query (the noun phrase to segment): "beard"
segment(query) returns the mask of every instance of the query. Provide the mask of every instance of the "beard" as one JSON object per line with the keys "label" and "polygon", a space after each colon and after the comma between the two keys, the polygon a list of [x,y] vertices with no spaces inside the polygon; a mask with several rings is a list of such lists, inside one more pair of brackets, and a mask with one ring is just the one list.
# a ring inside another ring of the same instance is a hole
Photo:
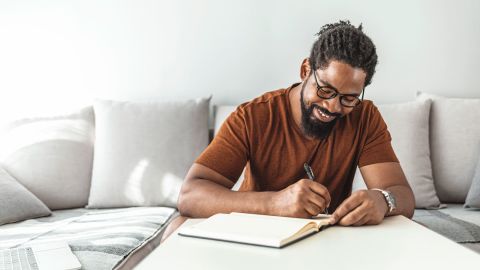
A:
{"label": "beard", "polygon": [[[302,129],[305,135],[318,139],[325,139],[333,128],[337,121],[342,115],[338,113],[332,113],[316,104],[312,104],[309,108],[304,101],[304,93],[305,83],[302,87],[300,98],[301,108],[302,114],[301,121]],[[313,113],[315,109],[319,109],[323,113],[330,116],[334,116],[336,118],[329,122],[324,122],[315,117]]]}

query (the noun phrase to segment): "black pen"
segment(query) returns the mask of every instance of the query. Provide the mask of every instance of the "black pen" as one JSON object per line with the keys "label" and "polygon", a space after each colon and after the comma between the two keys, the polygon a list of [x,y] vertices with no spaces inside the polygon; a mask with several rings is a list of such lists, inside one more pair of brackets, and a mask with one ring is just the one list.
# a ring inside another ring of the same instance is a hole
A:
{"label": "black pen", "polygon": [[310,166],[306,163],[304,163],[304,168],[306,173],[310,180],[314,180],[314,176],[315,178],[313,171]]}
{"label": "black pen", "polygon": [[[304,169],[309,179],[313,181],[315,177],[312,169],[307,163],[304,163]],[[328,214],[328,207],[325,207],[324,212],[324,214]]]}

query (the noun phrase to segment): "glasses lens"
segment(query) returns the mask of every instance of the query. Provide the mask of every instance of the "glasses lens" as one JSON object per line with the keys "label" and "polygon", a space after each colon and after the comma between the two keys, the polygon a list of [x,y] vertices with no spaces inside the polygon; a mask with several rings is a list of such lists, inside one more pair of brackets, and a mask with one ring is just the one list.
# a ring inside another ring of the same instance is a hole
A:
{"label": "glasses lens", "polygon": [[342,96],[340,100],[342,105],[343,105],[347,107],[354,107],[360,103],[361,102],[359,98],[358,97],[348,96]]}
{"label": "glasses lens", "polygon": [[317,93],[318,96],[322,98],[327,99],[333,98],[336,94],[336,91],[333,89],[326,87],[319,87]]}

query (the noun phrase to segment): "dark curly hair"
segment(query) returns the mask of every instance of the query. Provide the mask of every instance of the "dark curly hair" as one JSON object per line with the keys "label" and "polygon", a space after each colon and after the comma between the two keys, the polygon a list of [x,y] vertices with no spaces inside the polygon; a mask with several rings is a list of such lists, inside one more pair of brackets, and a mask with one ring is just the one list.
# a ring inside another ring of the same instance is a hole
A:
{"label": "dark curly hair", "polygon": [[342,21],[336,23],[324,25],[317,34],[318,38],[313,45],[311,51],[309,60],[313,70],[326,68],[331,60],[335,60],[343,62],[357,68],[360,68],[366,72],[365,86],[369,85],[375,72],[375,68],[377,64],[377,59],[376,48],[372,41],[362,30],[362,23],[357,27],[353,26],[348,20]]}

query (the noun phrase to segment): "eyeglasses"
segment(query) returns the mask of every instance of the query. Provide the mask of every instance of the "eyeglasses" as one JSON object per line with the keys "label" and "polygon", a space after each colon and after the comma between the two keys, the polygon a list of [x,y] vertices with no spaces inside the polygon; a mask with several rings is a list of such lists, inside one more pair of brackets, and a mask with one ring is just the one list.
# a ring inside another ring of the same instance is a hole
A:
{"label": "eyeglasses", "polygon": [[362,90],[362,94],[361,98],[354,94],[341,94],[335,89],[329,86],[323,86],[319,85],[318,81],[316,76],[315,69],[311,69],[314,76],[316,84],[317,90],[317,96],[323,99],[332,99],[338,96],[339,96],[340,102],[343,106],[348,107],[354,107],[360,104],[363,100],[364,93],[364,89]]}

